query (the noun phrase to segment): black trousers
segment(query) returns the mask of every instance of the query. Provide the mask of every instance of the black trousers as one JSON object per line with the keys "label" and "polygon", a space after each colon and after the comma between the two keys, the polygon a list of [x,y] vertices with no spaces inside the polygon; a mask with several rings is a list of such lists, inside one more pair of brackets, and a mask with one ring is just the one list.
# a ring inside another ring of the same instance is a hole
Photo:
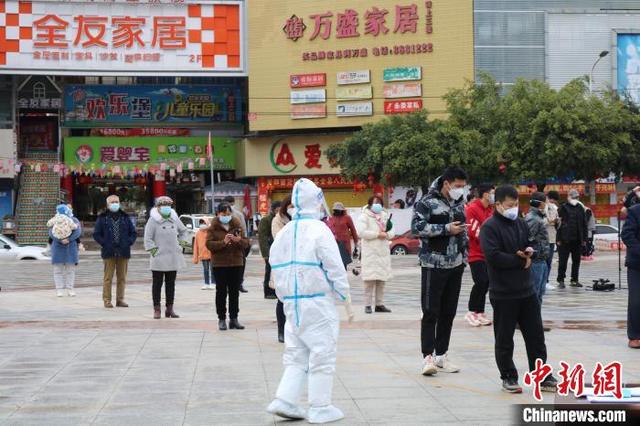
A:
{"label": "black trousers", "polygon": [[216,294],[215,298],[217,315],[219,320],[225,320],[227,312],[226,306],[227,304],[227,295],[229,300],[229,317],[237,320],[239,311],[239,291],[242,281],[243,266],[229,267],[214,267],[213,271],[216,281]]}
{"label": "black trousers", "polygon": [[628,284],[628,323],[627,330],[629,339],[632,340],[640,339],[640,270],[628,268],[627,270]]}
{"label": "black trousers", "polygon": [[489,279],[487,271],[486,262],[484,261],[474,261],[469,264],[473,281],[473,286],[471,291],[468,305],[468,309],[470,312],[483,313],[485,312],[486,297],[489,286]]}
{"label": "black trousers", "polygon": [[263,283],[263,287],[264,295],[265,297],[273,295],[275,295],[275,290],[269,287],[269,283],[271,275],[271,267],[269,262],[266,258],[265,261],[265,270]]}
{"label": "black trousers", "polygon": [[452,269],[422,268],[421,305],[422,303],[421,344],[423,356],[432,355],[435,349],[436,355],[444,355],[448,350],[453,322],[456,314],[464,266],[464,264]]}
{"label": "black trousers", "polygon": [[165,288],[165,301],[166,305],[174,305],[175,287],[175,282],[177,274],[177,271],[152,271],[153,282],[152,287],[152,297],[154,306],[157,306],[161,304],[161,293],[163,282],[164,280]]}
{"label": "black trousers", "polygon": [[535,361],[539,358],[546,363],[547,353],[539,301],[534,293],[529,297],[517,299],[490,299],[494,312],[495,356],[501,379],[511,378],[518,379],[518,372],[513,361],[514,341],[515,325],[519,325],[525,344],[530,372],[535,369]]}
{"label": "black trousers", "polygon": [[277,302],[276,309],[276,313],[278,332],[280,334],[284,334],[284,329],[286,321],[286,317],[284,311],[283,304],[279,299]]}
{"label": "black trousers", "polygon": [[565,242],[563,241],[557,246],[559,255],[559,263],[557,281],[563,281],[565,280],[569,256],[571,256],[572,265],[571,270],[571,280],[577,282],[579,278],[579,271],[581,260],[582,246],[580,241],[575,241]]}

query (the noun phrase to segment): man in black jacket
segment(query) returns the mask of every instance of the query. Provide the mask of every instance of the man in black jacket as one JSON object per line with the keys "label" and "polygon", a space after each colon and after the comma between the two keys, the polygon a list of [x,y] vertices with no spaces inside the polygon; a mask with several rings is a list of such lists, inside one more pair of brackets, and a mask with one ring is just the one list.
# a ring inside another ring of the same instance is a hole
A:
{"label": "man in black jacket", "polygon": [[[534,371],[536,359],[540,359],[546,364],[547,355],[540,306],[535,290],[530,279],[530,268],[534,251],[529,245],[529,231],[525,222],[518,215],[518,192],[513,186],[501,186],[495,190],[496,205],[494,215],[484,223],[480,237],[481,246],[485,256],[490,283],[489,288],[490,301],[494,311],[495,357],[501,375],[503,390],[513,393],[521,393],[522,389],[518,383],[518,374],[513,358],[515,328],[518,324],[525,341],[530,371]],[[543,391],[556,392],[557,381],[550,374],[540,385]]]}
{"label": "man in black jacket", "polygon": [[557,278],[558,288],[565,288],[564,282],[567,268],[569,255],[571,255],[572,262],[570,286],[575,287],[582,287],[579,281],[579,273],[582,251],[582,246],[586,244],[588,235],[585,208],[579,202],[579,194],[577,190],[571,189],[568,195],[567,202],[560,207],[558,212],[560,220],[560,227],[557,234],[557,243],[559,255],[559,259],[558,274]]}
{"label": "man in black jacket", "polygon": [[93,238],[101,247],[101,254],[104,264],[103,295],[104,308],[113,308],[112,301],[112,283],[114,272],[117,276],[116,307],[128,307],[128,303],[124,302],[127,271],[131,248],[138,236],[130,216],[121,209],[118,196],[112,195],[107,198],[107,210],[99,215],[94,228]]}

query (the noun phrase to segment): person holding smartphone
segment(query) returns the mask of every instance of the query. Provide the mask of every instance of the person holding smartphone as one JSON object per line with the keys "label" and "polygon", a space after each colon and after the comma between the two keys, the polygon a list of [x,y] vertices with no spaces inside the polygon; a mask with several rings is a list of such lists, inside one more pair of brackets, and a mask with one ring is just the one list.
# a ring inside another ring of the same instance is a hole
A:
{"label": "person holding smartphone", "polygon": [[468,251],[469,243],[466,226],[466,219],[464,203],[464,191],[467,181],[467,173],[458,167],[449,167],[432,185],[428,193],[415,206],[411,232],[421,238],[420,262],[422,267],[421,298],[422,305],[421,340],[423,362],[422,375],[433,375],[440,372],[455,373],[461,369],[452,363],[447,357],[454,318],[456,314],[464,269],[468,259]]}
{"label": "person holding smartphone", "polygon": [[525,218],[526,223],[529,231],[529,244],[533,251],[531,269],[531,280],[539,302],[542,306],[542,299],[546,289],[546,284],[549,272],[547,261],[550,253],[549,237],[545,222],[546,197],[544,193],[540,192],[535,192],[531,195],[530,202],[530,208]]}
{"label": "person holding smartphone", "polygon": [[212,221],[208,231],[206,245],[212,254],[213,272],[216,283],[216,309],[219,321],[219,330],[227,330],[226,318],[227,314],[227,295],[229,300],[229,322],[228,327],[232,329],[244,329],[245,327],[238,322],[239,304],[239,293],[242,281],[244,266],[244,253],[250,243],[238,219],[233,216],[231,206],[227,203],[220,203],[217,208],[217,215]]}

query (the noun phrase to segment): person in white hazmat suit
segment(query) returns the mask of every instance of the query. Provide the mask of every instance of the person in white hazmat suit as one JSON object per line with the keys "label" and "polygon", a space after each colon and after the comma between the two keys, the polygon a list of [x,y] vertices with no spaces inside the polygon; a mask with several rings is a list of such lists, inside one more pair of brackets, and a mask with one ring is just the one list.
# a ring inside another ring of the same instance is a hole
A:
{"label": "person in white hazmat suit", "polygon": [[[339,331],[339,318],[334,301],[339,300],[346,303],[349,320],[353,319],[350,303],[349,283],[336,241],[330,229],[321,220],[325,215],[326,203],[321,189],[308,179],[302,178],[294,186],[292,196],[294,211],[290,212],[292,219],[277,235],[271,247],[269,257],[276,286],[276,294],[283,302],[287,320],[285,328],[285,350],[283,356],[284,372],[276,394],[276,399],[267,407],[267,412],[291,419],[307,419],[311,423],[323,423],[335,421],[344,417],[342,411],[332,405],[332,391],[336,362],[337,342]],[[308,413],[298,405],[303,388],[308,379],[308,398],[310,407]]]}

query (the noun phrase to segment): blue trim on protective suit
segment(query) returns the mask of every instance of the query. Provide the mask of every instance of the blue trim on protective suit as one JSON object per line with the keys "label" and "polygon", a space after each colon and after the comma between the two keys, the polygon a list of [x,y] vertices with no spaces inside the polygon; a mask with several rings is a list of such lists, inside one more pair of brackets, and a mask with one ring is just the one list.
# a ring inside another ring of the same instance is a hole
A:
{"label": "blue trim on protective suit", "polygon": [[305,295],[289,296],[285,296],[284,299],[285,300],[300,299],[307,299],[311,298],[324,297],[325,295],[325,293],[317,293],[313,294]]}
{"label": "blue trim on protective suit", "polygon": [[283,268],[294,265],[307,266],[316,267],[320,267],[321,265],[320,263],[314,262],[292,261],[288,262],[274,265],[271,266],[271,269],[278,269]]}
{"label": "blue trim on protective suit", "polygon": [[321,263],[320,267],[322,271],[324,274],[325,278],[330,286],[334,292],[338,294],[338,296],[343,300],[341,301],[346,301],[346,297],[337,290],[336,291],[334,283],[330,280],[328,276],[328,273],[323,267]]}

